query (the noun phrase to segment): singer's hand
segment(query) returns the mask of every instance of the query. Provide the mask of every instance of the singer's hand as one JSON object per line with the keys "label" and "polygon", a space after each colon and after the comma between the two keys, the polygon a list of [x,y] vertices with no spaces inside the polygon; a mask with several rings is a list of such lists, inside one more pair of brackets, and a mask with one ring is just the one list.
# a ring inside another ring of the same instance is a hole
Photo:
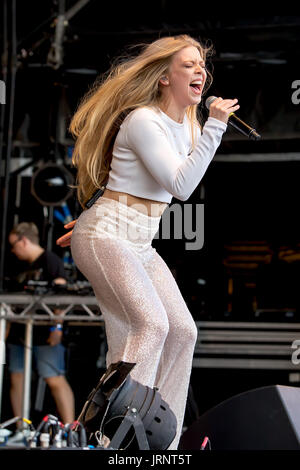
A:
{"label": "singer's hand", "polygon": [[234,112],[240,108],[240,106],[236,104],[239,101],[236,99],[223,99],[219,97],[219,98],[215,99],[210,105],[209,110],[209,116],[217,119],[223,122],[227,123],[229,118],[229,115]]}
{"label": "singer's hand", "polygon": [[[56,240],[56,244],[62,247],[65,247],[70,246],[71,240],[71,238],[73,230],[70,231],[58,239]],[[76,223],[77,219],[75,220],[74,220],[63,226],[67,229],[72,228],[73,228]]]}

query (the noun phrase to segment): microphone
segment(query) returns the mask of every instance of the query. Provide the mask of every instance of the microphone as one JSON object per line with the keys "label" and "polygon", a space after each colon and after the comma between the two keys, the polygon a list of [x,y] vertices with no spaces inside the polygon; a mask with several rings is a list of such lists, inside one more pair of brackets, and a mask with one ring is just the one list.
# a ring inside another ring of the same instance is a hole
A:
{"label": "microphone", "polygon": [[[237,116],[236,117],[235,113],[231,113],[229,116],[228,123],[229,124],[242,134],[253,140],[259,140],[261,139],[261,135],[257,133],[257,131],[253,128],[248,125],[244,122]],[[206,99],[205,104],[207,109],[209,110],[211,103],[217,99],[217,97],[213,96],[211,96]]]}

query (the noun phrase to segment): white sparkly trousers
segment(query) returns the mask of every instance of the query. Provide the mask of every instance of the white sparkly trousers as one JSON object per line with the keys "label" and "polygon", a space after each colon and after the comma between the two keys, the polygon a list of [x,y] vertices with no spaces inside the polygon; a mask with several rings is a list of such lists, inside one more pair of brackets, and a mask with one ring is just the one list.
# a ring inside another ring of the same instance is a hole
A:
{"label": "white sparkly trousers", "polygon": [[158,387],[160,393],[177,417],[177,434],[168,450],[177,449],[181,434],[186,404],[195,344],[197,337],[197,328],[178,287],[173,275],[164,261],[152,246],[152,241],[159,228],[161,216],[149,216],[124,203],[101,196],[92,207],[81,214],[73,230],[71,242],[72,255],[77,267],[91,283],[104,318],[108,349],[106,360],[106,366],[121,360],[137,364],[130,373],[132,378],[149,387]]}

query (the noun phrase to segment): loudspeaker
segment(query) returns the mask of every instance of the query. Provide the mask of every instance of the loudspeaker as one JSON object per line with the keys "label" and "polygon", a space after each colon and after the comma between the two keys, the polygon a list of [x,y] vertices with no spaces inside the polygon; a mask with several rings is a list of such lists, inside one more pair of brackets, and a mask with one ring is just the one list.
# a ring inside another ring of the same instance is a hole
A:
{"label": "loudspeaker", "polygon": [[223,402],[206,412],[183,433],[179,445],[179,449],[184,450],[199,449],[206,435],[209,439],[211,450],[300,450],[300,389],[296,387],[273,385],[252,390],[235,396]]}

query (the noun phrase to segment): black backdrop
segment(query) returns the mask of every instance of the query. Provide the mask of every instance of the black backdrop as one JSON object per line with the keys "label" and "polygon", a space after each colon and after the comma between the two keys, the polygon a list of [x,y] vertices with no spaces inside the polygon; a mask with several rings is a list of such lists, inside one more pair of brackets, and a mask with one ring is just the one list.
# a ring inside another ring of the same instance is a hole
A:
{"label": "black backdrop", "polygon": [[[225,244],[234,240],[267,240],[279,244],[297,244],[299,240],[299,187],[298,182],[299,160],[291,161],[291,155],[299,153],[299,105],[292,103],[292,82],[299,79],[300,29],[300,16],[257,16],[207,15],[196,8],[183,8],[182,2],[166,1],[151,2],[141,8],[140,2],[114,2],[110,4],[92,0],[70,20],[65,32],[63,64],[56,70],[47,64],[47,57],[54,33],[54,20],[57,14],[59,2],[50,0],[39,2],[17,0],[18,73],[16,78],[13,139],[38,143],[37,147],[25,147],[25,156],[37,161],[62,157],[66,166],[71,164],[65,145],[55,146],[59,101],[63,95],[69,108],[64,116],[67,123],[79,100],[98,75],[106,71],[113,59],[130,51],[130,46],[151,41],[161,36],[185,33],[214,43],[215,53],[212,62],[214,81],[209,94],[226,97],[238,97],[241,107],[239,114],[245,121],[251,123],[263,135],[261,142],[251,142],[228,130],[218,150],[221,161],[216,158],[203,179],[205,190],[204,200],[199,186],[187,203],[203,202],[205,206],[205,242],[202,250],[187,252],[184,247],[184,240],[154,240],[154,245],[172,269],[176,270],[179,285],[195,319],[222,319],[226,301],[226,278],[222,261]],[[201,412],[233,394],[258,386],[273,383],[288,383],[289,377],[286,372],[201,370],[193,369],[191,382]],[[70,343],[70,380],[79,402],[99,372],[96,366],[99,344],[98,331],[88,333],[82,330],[80,342]],[[30,193],[30,177],[23,177],[22,182],[22,194],[19,212],[21,221],[33,217],[41,229],[44,223],[43,207]],[[7,230],[12,226],[15,212],[16,179],[11,177]],[[16,260],[6,251],[6,275],[18,268]],[[81,211],[74,197],[67,201],[74,217]],[[55,222],[53,229],[53,239],[64,233],[61,223]],[[81,355],[83,365],[80,378],[75,363]],[[207,280],[207,288],[203,291],[197,282],[199,278]],[[29,128],[24,132],[24,117],[29,115]],[[19,147],[13,147],[13,157],[20,158]],[[242,308],[236,317],[241,321],[246,318]],[[63,250],[54,245],[53,250],[63,257]],[[71,8],[76,1],[66,1],[66,9]],[[273,154],[279,157],[279,161],[268,161]],[[232,156],[240,156],[237,162],[232,161]],[[259,159],[250,159],[253,154],[259,155]],[[93,336],[93,351],[89,348]]]}

